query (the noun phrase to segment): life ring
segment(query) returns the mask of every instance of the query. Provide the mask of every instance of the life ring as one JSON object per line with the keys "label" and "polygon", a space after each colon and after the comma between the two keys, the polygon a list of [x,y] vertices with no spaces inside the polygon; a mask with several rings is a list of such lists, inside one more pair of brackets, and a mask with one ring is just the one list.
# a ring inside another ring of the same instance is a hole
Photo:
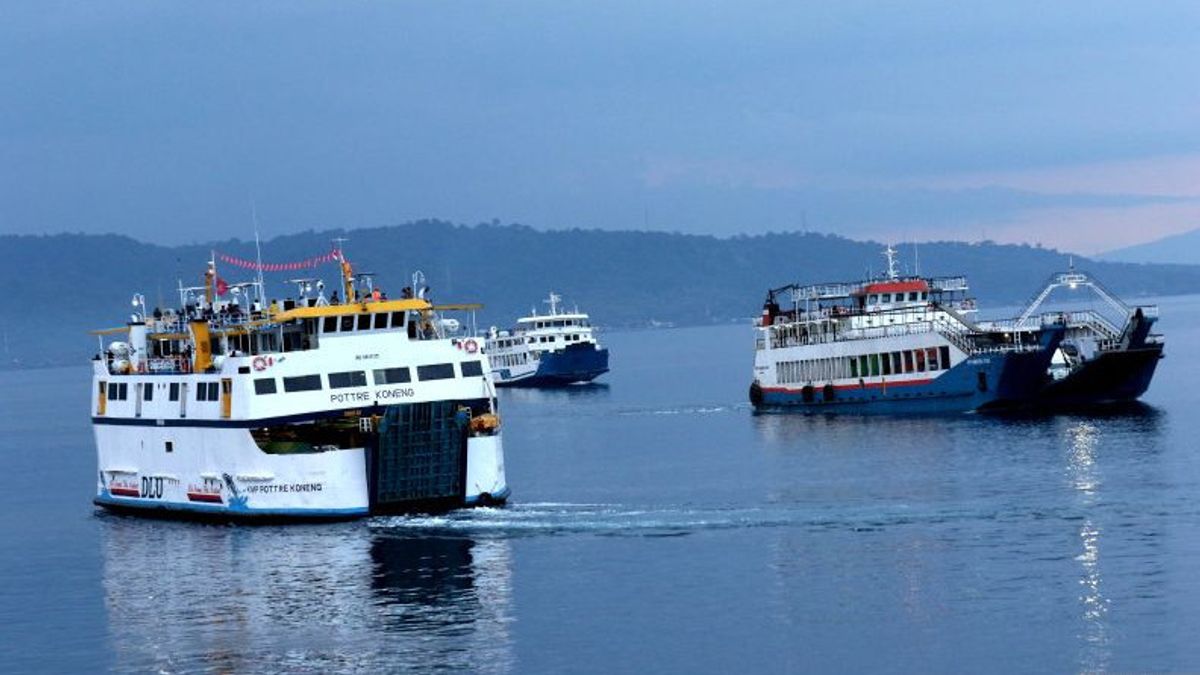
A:
{"label": "life ring", "polygon": [[471,354],[475,354],[478,350],[478,346],[477,342],[473,339],[467,339],[464,343],[464,347],[467,353]]}
{"label": "life ring", "polygon": [[256,356],[252,362],[253,369],[256,371],[262,371],[266,369],[268,365],[266,359],[262,356]]}

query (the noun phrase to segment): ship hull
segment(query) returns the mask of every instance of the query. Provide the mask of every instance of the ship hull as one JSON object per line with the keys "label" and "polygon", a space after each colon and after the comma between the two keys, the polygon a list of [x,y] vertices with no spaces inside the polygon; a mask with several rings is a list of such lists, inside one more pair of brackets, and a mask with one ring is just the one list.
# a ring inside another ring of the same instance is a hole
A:
{"label": "ship hull", "polygon": [[[256,522],[346,520],[387,513],[438,511],[471,506],[502,504],[510,494],[504,476],[503,446],[499,435],[473,436],[448,413],[440,430],[425,417],[415,429],[404,405],[373,410],[384,422],[362,447],[299,453],[266,453],[251,431],[265,422],[186,424],[184,420],[117,420],[93,418],[99,460],[96,505],[115,512],[156,517]],[[320,418],[268,422],[276,429],[315,424]],[[416,437],[435,439],[434,443],[413,444],[409,439]],[[388,419],[392,419],[393,433],[388,434]]]}
{"label": "ship hull", "polygon": [[1071,408],[1124,403],[1136,400],[1144,394],[1150,385],[1159,361],[1162,357],[1163,345],[1157,344],[1134,349],[1115,350],[1101,353],[1097,357],[1082,364],[1064,378],[1045,383],[1032,403],[1038,409]]}
{"label": "ship hull", "polygon": [[1036,396],[1053,353],[1064,336],[1060,328],[1042,333],[1041,348],[1033,351],[982,354],[970,357],[934,378],[891,382],[865,382],[817,387],[761,387],[757,383],[750,386],[750,399],[757,412],[796,412],[874,414],[943,414],[1008,410],[1021,407]]}
{"label": "ship hull", "polygon": [[503,368],[494,371],[496,386],[523,387],[559,387],[589,382],[608,371],[609,351],[605,348],[596,349],[592,344],[580,344],[570,346],[559,351],[542,353],[537,369],[519,373],[513,369]]}
{"label": "ship hull", "polygon": [[[752,384],[750,398],[757,412],[791,412],[881,414],[938,414],[968,412],[998,405],[1003,401],[999,389],[1010,355],[993,355],[974,358],[957,365],[934,379],[904,382],[824,386],[805,393],[805,388],[762,387]],[[1003,388],[1011,394],[1016,387],[1010,383]]]}

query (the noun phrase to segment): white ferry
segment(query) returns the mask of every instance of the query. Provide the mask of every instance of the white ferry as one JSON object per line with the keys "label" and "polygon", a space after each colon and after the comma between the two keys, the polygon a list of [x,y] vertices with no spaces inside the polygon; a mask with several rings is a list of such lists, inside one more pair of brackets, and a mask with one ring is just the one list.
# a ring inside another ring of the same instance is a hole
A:
{"label": "white ferry", "polygon": [[588,314],[576,310],[569,312],[559,311],[561,297],[551,292],[545,302],[551,307],[548,314],[538,315],[535,309],[530,316],[520,318],[512,331],[499,331],[493,326],[489,332],[485,349],[496,384],[500,386],[560,386],[591,381],[608,371],[608,350],[602,347],[595,338]]}
{"label": "white ferry", "polygon": [[238,518],[309,519],[352,518],[371,514],[501,503],[509,496],[493,385],[477,340],[451,336],[458,323],[440,312],[475,306],[435,306],[422,297],[386,301],[362,274],[356,279],[340,251],[334,251],[342,269],[343,302],[326,300],[319,280],[299,280],[300,297],[264,305],[262,280],[229,288],[217,277],[215,261],[209,263],[202,288],[180,289],[180,308],[147,313],[143,296],[134,295],[135,314],[124,328],[100,331],[100,352],[93,361],[92,416],[98,456],[97,504],[108,509],[146,514]]}
{"label": "white ferry", "polygon": [[1018,405],[1036,392],[1063,333],[1062,326],[1049,326],[1033,332],[1009,333],[981,330],[969,317],[976,309],[964,277],[901,277],[896,270],[895,249],[887,248],[888,271],[886,277],[865,282],[786,286],[769,291],[760,323],[756,328],[756,351],[750,399],[757,410],[788,410],[895,413],[972,411]]}

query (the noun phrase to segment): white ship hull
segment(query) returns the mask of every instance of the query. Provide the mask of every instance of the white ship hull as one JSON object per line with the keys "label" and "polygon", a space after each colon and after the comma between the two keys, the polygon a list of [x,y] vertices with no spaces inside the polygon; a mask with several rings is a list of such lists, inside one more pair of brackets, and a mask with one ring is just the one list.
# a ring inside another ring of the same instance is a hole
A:
{"label": "white ship hull", "polygon": [[[198,427],[145,427],[96,425],[95,436],[100,459],[96,503],[107,507],[234,517],[303,518],[355,518],[371,514],[366,449],[356,448],[306,455],[274,456],[261,453],[247,429],[222,429]],[[468,438],[466,487],[462,506],[502,502],[508,495],[500,436]],[[171,456],[162,452],[167,442],[174,444]]]}

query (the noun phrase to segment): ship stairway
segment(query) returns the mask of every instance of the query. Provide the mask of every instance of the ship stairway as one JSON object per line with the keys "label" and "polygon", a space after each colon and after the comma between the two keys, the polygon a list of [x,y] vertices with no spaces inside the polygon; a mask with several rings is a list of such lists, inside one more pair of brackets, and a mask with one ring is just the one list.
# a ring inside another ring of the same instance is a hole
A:
{"label": "ship stairway", "polygon": [[465,493],[469,415],[455,401],[404,404],[389,406],[381,418],[368,453],[370,501],[372,513],[393,513],[436,510],[463,506]]}
{"label": "ship stairway", "polygon": [[1108,341],[1117,341],[1121,339],[1124,331],[1118,328],[1104,316],[1094,310],[1067,312],[1064,318],[1068,329],[1072,334],[1084,333]]}
{"label": "ship stairway", "polygon": [[951,322],[943,320],[934,321],[934,330],[940,335],[949,341],[965,354],[971,354],[977,351],[977,349],[967,330],[961,325],[955,326]]}

